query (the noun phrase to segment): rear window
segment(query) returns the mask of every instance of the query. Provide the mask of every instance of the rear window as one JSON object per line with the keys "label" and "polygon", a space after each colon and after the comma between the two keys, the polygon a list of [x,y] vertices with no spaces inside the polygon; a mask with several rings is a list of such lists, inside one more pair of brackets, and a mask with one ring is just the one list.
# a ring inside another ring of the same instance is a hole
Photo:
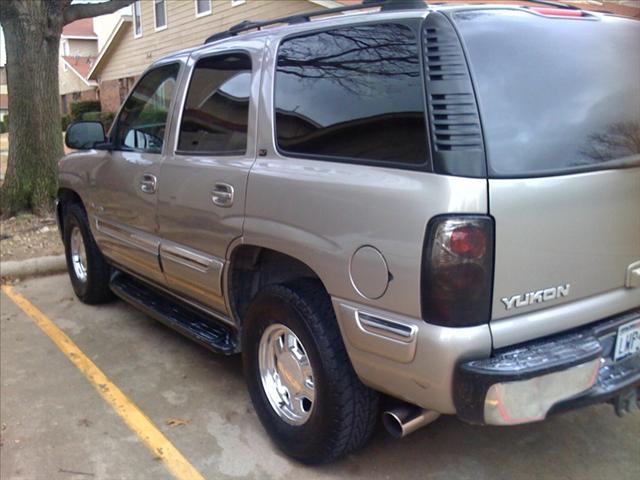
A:
{"label": "rear window", "polygon": [[486,146],[489,171],[492,177],[516,177],[568,173],[586,170],[640,164],[640,22],[616,17],[600,19],[556,19],[515,10],[457,12],[454,17],[467,49],[476,87]]}
{"label": "rear window", "polygon": [[427,164],[427,146],[421,66],[416,36],[411,28],[400,23],[352,26],[309,34],[285,40],[278,50],[275,96],[277,143],[280,151],[290,155],[331,160],[399,164],[415,166]]}

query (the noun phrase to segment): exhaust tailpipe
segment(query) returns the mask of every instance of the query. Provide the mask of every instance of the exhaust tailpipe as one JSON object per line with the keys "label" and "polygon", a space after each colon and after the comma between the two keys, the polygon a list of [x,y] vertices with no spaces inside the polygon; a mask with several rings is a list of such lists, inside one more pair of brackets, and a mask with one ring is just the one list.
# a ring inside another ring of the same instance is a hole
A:
{"label": "exhaust tailpipe", "polygon": [[426,410],[411,404],[403,403],[383,413],[383,423],[388,432],[396,438],[401,438],[430,423],[437,419],[441,414],[430,410]]}

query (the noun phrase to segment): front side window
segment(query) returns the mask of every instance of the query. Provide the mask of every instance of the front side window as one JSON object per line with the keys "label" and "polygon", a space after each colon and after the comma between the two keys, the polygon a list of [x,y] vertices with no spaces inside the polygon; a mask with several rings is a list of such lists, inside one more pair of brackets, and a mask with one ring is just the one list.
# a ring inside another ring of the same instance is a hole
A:
{"label": "front side window", "polygon": [[141,151],[151,153],[161,153],[169,109],[175,93],[176,81],[179,69],[179,64],[170,64],[155,69],[147,73],[137,85],[125,103],[116,124],[113,134],[113,142],[116,149]]}
{"label": "front side window", "polygon": [[417,40],[413,30],[398,23],[354,26],[304,35],[283,41],[278,53],[275,87],[276,127],[277,145],[282,152],[293,155],[361,162],[381,162],[417,166],[427,162],[427,144],[422,80]]}
{"label": "front side window", "polygon": [[154,7],[155,29],[156,31],[165,29],[167,26],[166,4],[165,0],[154,0]]}
{"label": "front side window", "polygon": [[199,60],[196,64],[187,95],[179,134],[178,151],[217,155],[242,155],[246,152],[251,78],[251,60],[246,54],[230,54],[222,56],[210,57]]}
{"label": "front side window", "polygon": [[134,37],[137,38],[142,36],[141,12],[140,0],[138,0],[133,3],[133,23]]}

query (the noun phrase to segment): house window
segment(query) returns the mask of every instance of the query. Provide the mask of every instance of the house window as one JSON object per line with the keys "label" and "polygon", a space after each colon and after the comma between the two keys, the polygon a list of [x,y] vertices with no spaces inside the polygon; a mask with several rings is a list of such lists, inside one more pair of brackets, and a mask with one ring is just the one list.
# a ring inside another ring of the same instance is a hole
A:
{"label": "house window", "polygon": [[199,17],[211,14],[212,11],[211,0],[195,0],[195,3],[196,17]]}
{"label": "house window", "polygon": [[66,56],[70,56],[70,48],[68,40],[63,40],[62,44],[63,48],[63,55]]}
{"label": "house window", "polygon": [[154,0],[154,12],[155,30],[158,31],[163,30],[167,28],[167,23],[166,0]]}
{"label": "house window", "polygon": [[231,4],[233,7],[241,5],[245,3],[247,1],[245,0],[231,0]]}
{"label": "house window", "polygon": [[142,36],[141,12],[140,0],[138,0],[133,3],[133,16],[134,38],[138,38]]}

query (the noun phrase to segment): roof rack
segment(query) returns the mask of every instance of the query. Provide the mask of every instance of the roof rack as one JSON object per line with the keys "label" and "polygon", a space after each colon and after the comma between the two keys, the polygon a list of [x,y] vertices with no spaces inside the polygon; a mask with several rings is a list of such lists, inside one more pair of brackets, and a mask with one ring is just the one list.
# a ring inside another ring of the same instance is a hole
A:
{"label": "roof rack", "polygon": [[581,10],[580,8],[574,5],[547,0],[527,0],[528,2],[533,3],[544,5],[550,7],[565,9],[576,10]]}
{"label": "roof rack", "polygon": [[250,21],[246,20],[234,25],[227,30],[213,34],[205,40],[205,44],[232,37],[244,32],[252,30],[261,30],[263,27],[280,24],[290,24],[288,25],[310,22],[313,17],[372,8],[381,7],[381,11],[409,9],[410,8],[424,8],[428,5],[422,0],[363,0],[361,4],[319,10],[263,21]]}

